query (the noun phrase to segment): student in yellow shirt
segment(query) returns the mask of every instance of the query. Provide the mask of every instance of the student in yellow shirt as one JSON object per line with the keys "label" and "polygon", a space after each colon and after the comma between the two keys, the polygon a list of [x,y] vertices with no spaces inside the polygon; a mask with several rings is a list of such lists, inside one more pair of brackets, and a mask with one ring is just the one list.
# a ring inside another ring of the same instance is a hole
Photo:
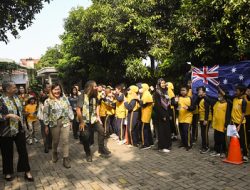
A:
{"label": "student in yellow shirt", "polygon": [[[178,127],[176,123],[176,112],[175,107],[171,105],[169,111],[170,120],[171,134],[171,139],[174,141],[176,141],[178,137],[178,133],[179,131]],[[174,87],[173,83],[169,82],[167,82],[167,89],[168,95],[171,101],[175,98]]]}
{"label": "student in yellow shirt", "polygon": [[178,108],[177,108],[179,112],[178,120],[179,122],[179,127],[181,136],[182,144],[183,145],[180,145],[185,147],[187,151],[192,147],[191,134],[191,126],[193,117],[193,113],[192,112],[195,108],[193,101],[188,95],[188,87],[184,86],[180,88],[180,97],[178,97],[174,100],[178,102]]}
{"label": "student in yellow shirt", "polygon": [[138,147],[139,141],[139,128],[138,124],[139,114],[139,110],[140,108],[138,98],[138,87],[134,85],[133,85],[129,87],[128,91],[128,95],[126,100],[124,103],[126,109],[128,110],[127,121],[128,138],[132,146],[134,146]]}
{"label": "student in yellow shirt", "polygon": [[[191,128],[192,128],[191,133],[192,131],[192,144],[195,144],[198,138],[198,130],[199,114],[198,107],[196,104],[195,109],[193,112],[193,116]],[[188,92],[188,96],[192,98],[193,99],[195,99],[196,98],[194,94],[192,92],[192,81],[190,80],[189,79],[187,84],[189,89]]]}
{"label": "student in yellow shirt", "polygon": [[[236,127],[240,137],[240,145],[242,150],[243,156],[243,160],[244,162],[248,162],[248,147],[247,138],[246,121],[245,114],[246,116],[246,111],[247,103],[244,97],[246,91],[246,87],[243,85],[237,85],[235,91],[235,97],[231,97],[233,101],[231,116],[231,121]],[[224,91],[221,89],[219,89],[221,93],[225,96],[226,95]]]}
{"label": "student in yellow shirt", "polygon": [[99,106],[97,111],[98,117],[100,117],[102,124],[103,125],[105,124],[106,112],[106,106],[103,100],[106,98],[105,91],[106,87],[102,86],[104,85],[99,85],[98,89],[98,93],[97,97],[98,103],[100,106]]}
{"label": "student in yellow shirt", "polygon": [[138,84],[139,89],[139,93],[141,94],[140,102],[141,112],[141,128],[140,126],[141,137],[142,145],[141,143],[140,149],[149,149],[152,144],[153,146],[153,141],[152,134],[150,126],[151,116],[152,116],[153,104],[153,98],[149,91],[149,85],[145,83],[141,84]]}
{"label": "student in yellow shirt", "polygon": [[118,143],[122,144],[126,143],[125,138],[125,132],[126,128],[125,124],[126,114],[126,109],[124,105],[125,97],[124,93],[125,87],[125,85],[124,84],[120,84],[115,87],[116,92],[115,90],[116,109],[115,110],[116,124],[116,128],[118,132],[119,141],[121,141]]}
{"label": "student in yellow shirt", "polygon": [[[112,130],[111,129],[112,125],[111,127],[111,120],[112,122],[111,118],[113,114],[113,108],[115,107],[114,100],[111,90],[109,87],[106,87],[105,92],[105,97],[103,97],[101,101],[101,105],[102,107],[102,103],[105,107],[105,118],[103,123],[104,127],[104,133],[106,138],[109,138]],[[101,109],[103,108],[99,108]]]}
{"label": "student in yellow shirt", "polygon": [[210,103],[210,99],[206,94],[206,88],[203,86],[199,87],[198,87],[197,91],[198,93],[198,97],[196,102],[195,105],[198,105],[199,111],[199,116],[201,132],[202,143],[202,147],[200,151],[201,154],[204,154],[209,152],[209,138],[208,134],[209,128],[211,124],[212,117],[212,113]]}
{"label": "student in yellow shirt", "polygon": [[245,99],[247,104],[246,109],[246,116],[245,114],[246,122],[247,135],[248,143],[249,146],[250,142],[250,85],[248,85],[246,92]]}
{"label": "student in yellow shirt", "polygon": [[28,104],[25,107],[25,113],[27,118],[28,130],[29,132],[28,143],[31,144],[33,143],[33,139],[37,144],[38,140],[36,137],[36,133],[38,129],[37,129],[39,125],[39,121],[37,117],[37,105],[34,97],[32,97],[28,100]]}
{"label": "student in yellow shirt", "polygon": [[218,99],[213,106],[213,115],[212,126],[214,130],[214,151],[209,155],[214,156],[219,156],[222,158],[226,157],[225,156],[226,150],[226,133],[225,135],[227,125],[230,124],[231,115],[231,111],[232,107],[231,101],[227,101],[227,100],[223,95],[223,94],[219,92],[218,97]]}

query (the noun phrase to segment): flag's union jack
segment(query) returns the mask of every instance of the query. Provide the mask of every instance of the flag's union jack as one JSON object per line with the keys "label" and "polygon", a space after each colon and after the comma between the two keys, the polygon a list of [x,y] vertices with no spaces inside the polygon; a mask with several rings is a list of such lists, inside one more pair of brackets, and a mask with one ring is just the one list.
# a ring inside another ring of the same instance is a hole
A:
{"label": "flag's union jack", "polygon": [[209,84],[207,83],[210,82],[215,85],[219,85],[219,82],[215,79],[218,79],[219,75],[219,70],[218,72],[219,66],[220,65],[216,65],[211,68],[210,69],[206,66],[203,67],[203,70],[200,69],[195,67],[193,68],[192,69],[192,83],[197,82],[195,81],[203,80],[204,85],[205,84]]}

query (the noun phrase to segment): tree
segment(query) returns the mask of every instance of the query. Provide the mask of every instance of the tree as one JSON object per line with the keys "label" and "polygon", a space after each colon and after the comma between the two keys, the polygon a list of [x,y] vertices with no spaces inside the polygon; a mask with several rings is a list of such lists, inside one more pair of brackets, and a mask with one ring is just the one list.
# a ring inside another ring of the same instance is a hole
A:
{"label": "tree", "polygon": [[[71,11],[69,16],[65,21],[65,32],[61,37],[62,43],[60,50],[62,56],[57,65],[60,75],[66,83],[71,84],[78,82],[80,79],[84,81],[93,79],[103,83],[134,82],[142,80],[152,80],[159,77],[166,77],[168,80],[177,82],[182,81],[186,72],[190,69],[186,62],[190,61],[197,66],[206,65],[223,64],[240,59],[249,55],[250,51],[250,18],[249,14],[250,10],[248,1],[242,0],[219,1],[213,0],[178,0],[174,1],[166,0],[93,0],[93,5],[86,9],[79,7]],[[149,57],[151,61],[151,65],[147,66],[142,63],[142,60]],[[177,76],[172,74],[177,72]]]}
{"label": "tree", "polygon": [[[80,7],[71,11],[70,15],[65,22],[65,32],[61,37],[63,42],[62,47],[62,51],[65,56],[59,67],[60,73],[64,72],[63,75],[67,79],[67,71],[78,73],[81,78],[85,80],[89,79],[93,79],[104,82],[109,82],[113,83],[126,80],[142,80],[154,76],[155,60],[156,59],[163,63],[165,59],[170,56],[170,47],[171,41],[168,36],[166,29],[162,30],[163,26],[161,19],[166,19],[165,9],[171,9],[172,5],[155,1],[129,0],[121,0],[117,1],[111,0],[96,0],[91,7],[85,10]],[[151,69],[142,64],[141,60],[149,56],[151,59]],[[158,10],[156,6],[168,6],[164,9]],[[164,13],[164,18],[160,15]]]}
{"label": "tree", "polygon": [[19,0],[4,0],[0,2],[0,41],[4,41],[6,43],[8,42],[8,38],[6,33],[9,31],[15,38],[18,37],[19,30],[23,30],[30,26],[32,24],[32,20],[34,20],[34,18],[35,14],[39,13],[43,7],[43,3],[46,2],[50,3],[50,0],[25,0],[27,1]]}
{"label": "tree", "polygon": [[42,68],[45,67],[57,67],[59,63],[59,60],[63,58],[63,56],[61,52],[60,53],[60,48],[57,44],[56,46],[48,48],[46,52],[41,58],[38,63],[38,64],[35,65],[35,66],[37,70]]}
{"label": "tree", "polygon": [[245,54],[249,49],[249,43],[250,37],[249,33],[250,23],[250,15],[249,17],[250,8],[249,1],[230,1],[222,0],[224,1],[208,0],[199,1],[189,0],[183,0],[180,8],[175,15],[174,20],[175,26],[173,29],[173,43],[172,50],[175,60],[181,62],[191,61],[197,65],[204,65],[224,64],[235,60],[239,60],[241,54]]}

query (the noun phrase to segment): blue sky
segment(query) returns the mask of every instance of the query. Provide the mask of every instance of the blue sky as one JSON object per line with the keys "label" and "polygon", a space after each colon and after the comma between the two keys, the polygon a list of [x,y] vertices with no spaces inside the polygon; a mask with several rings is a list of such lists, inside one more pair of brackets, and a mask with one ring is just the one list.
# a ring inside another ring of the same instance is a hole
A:
{"label": "blue sky", "polygon": [[82,6],[85,8],[89,7],[91,4],[91,0],[54,0],[49,4],[46,3],[44,7],[39,14],[36,15],[32,25],[25,30],[20,32],[20,38],[16,39],[11,36],[9,37],[10,41],[7,45],[3,42],[0,42],[0,58],[7,58],[12,59],[18,62],[22,58],[26,58],[30,57],[35,58],[40,58],[42,54],[44,54],[48,47],[52,47],[56,44],[60,44],[59,35],[64,32],[63,26],[64,20],[68,16],[69,12],[73,7]]}

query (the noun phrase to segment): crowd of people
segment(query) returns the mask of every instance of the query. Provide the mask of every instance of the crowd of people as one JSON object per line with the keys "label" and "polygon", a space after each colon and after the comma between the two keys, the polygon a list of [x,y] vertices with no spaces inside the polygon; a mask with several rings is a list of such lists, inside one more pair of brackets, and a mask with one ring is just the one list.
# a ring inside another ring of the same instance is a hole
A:
{"label": "crowd of people", "polygon": [[[114,87],[98,84],[94,81],[87,81],[82,91],[76,84],[72,88],[69,95],[65,95],[62,86],[57,83],[51,85],[46,83],[38,96],[30,88],[27,94],[24,87],[20,86],[18,91],[15,84],[11,81],[3,82],[2,87],[3,91],[0,101],[0,145],[2,156],[2,166],[5,179],[9,181],[13,179],[13,143],[15,142],[19,157],[17,167],[17,172],[25,172],[25,180],[34,181],[30,171],[29,161],[26,144],[31,145],[39,141],[38,136],[39,127],[43,141],[45,153],[52,152],[52,160],[55,164],[59,159],[58,152],[59,140],[62,145],[63,165],[66,169],[71,167],[69,149],[70,130],[72,129],[72,138],[80,140],[88,162],[92,162],[92,156],[91,147],[94,143],[94,132],[98,132],[98,151],[101,157],[107,158],[111,156],[111,152],[105,145],[105,139],[112,138],[120,145],[132,147],[137,147],[141,150],[152,149],[165,153],[172,151],[172,141],[178,141],[179,147],[189,151],[198,140],[198,126],[200,126],[201,146],[200,153],[223,158],[226,157],[227,149],[226,129],[229,124],[235,124],[240,137],[240,143],[244,162],[248,162],[248,148],[250,137],[250,86],[239,85],[235,87],[235,96],[230,97],[225,89],[218,86],[218,99],[214,99],[206,95],[206,88],[202,86],[198,87],[194,93],[191,88],[191,81],[180,87],[178,95],[175,95],[174,85],[160,78],[154,87],[144,83],[139,83],[127,87],[123,84],[119,84]],[[211,126],[214,130],[214,144],[211,151],[209,143],[209,130]]]}

